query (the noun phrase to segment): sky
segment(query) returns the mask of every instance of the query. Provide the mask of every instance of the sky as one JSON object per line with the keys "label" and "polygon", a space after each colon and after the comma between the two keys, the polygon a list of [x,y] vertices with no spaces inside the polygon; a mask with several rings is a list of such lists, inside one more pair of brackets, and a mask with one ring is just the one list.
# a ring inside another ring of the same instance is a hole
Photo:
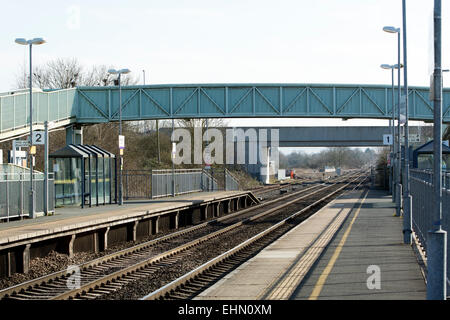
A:
{"label": "sky", "polygon": [[[115,0],[65,1],[17,1],[2,2],[2,11],[0,43],[0,92],[14,89],[15,80],[23,65],[28,63],[28,48],[14,43],[15,38],[43,37],[48,43],[33,48],[33,63],[38,65],[59,57],[75,57],[86,67],[103,64],[117,68],[130,68],[142,84],[142,69],[146,74],[146,84],[215,83],[302,83],[391,84],[390,72],[379,67],[382,63],[393,64],[397,62],[397,36],[382,31],[383,25],[402,27],[401,0],[280,0],[276,1],[256,0],[211,0],[119,1]],[[433,0],[407,0],[408,83],[412,86],[429,86],[429,47]],[[324,125],[386,125],[387,121],[320,119],[261,119],[256,123],[261,126]],[[450,7],[443,0],[443,68],[449,68],[449,19]],[[249,119],[233,120],[232,125],[241,126],[249,125]],[[450,78],[444,74],[444,86],[450,86]]]}

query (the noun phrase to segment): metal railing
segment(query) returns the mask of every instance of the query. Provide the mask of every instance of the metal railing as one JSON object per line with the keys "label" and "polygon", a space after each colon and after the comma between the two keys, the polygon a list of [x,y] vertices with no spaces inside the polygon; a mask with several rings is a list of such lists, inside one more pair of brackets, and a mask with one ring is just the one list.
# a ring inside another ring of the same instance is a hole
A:
{"label": "metal railing", "polygon": [[238,179],[235,177],[234,176],[229,170],[225,169],[225,189],[226,191],[231,190],[239,190],[240,188]]}
{"label": "metal railing", "polygon": [[217,171],[215,175],[214,171],[204,170],[202,170],[201,179],[201,191],[205,191],[208,192],[217,191],[221,189],[222,189],[219,183],[219,178],[217,175]]}
{"label": "metal railing", "polygon": [[173,194],[172,169],[160,169],[158,170],[127,170],[123,171],[123,189],[125,199],[148,199],[196,192],[207,191],[232,190],[239,190],[239,181],[226,169],[215,170],[193,169],[175,169],[173,173],[175,191]]}
{"label": "metal railing", "polygon": [[[427,252],[428,232],[433,229],[434,194],[433,181],[433,173],[429,170],[410,169],[410,189],[412,197],[412,226],[414,231],[425,251]],[[446,172],[443,176],[442,203],[442,229],[448,231],[450,215],[450,174]],[[449,238],[447,238],[447,275],[450,271],[450,258]]]}
{"label": "metal railing", "polygon": [[[433,182],[433,171],[430,169],[410,169],[411,174],[414,174],[414,178],[415,177],[424,181],[431,183]],[[445,171],[447,172],[443,172],[442,177],[442,185],[444,189],[450,189],[450,172]]]}
{"label": "metal railing", "polygon": [[[8,173],[2,172],[0,175],[0,220],[8,220],[12,218],[29,217],[29,200],[30,178],[30,173],[20,172]],[[44,195],[44,177],[42,173],[34,173],[33,180],[33,188],[35,192],[35,210],[37,214],[44,213],[44,204],[45,200]],[[48,184],[48,206],[47,213],[54,212],[55,205],[54,196],[54,180],[53,173],[49,173]]]}
{"label": "metal railing", "polygon": [[128,200],[128,199],[151,198],[152,182],[152,170],[123,170],[123,197]]}
{"label": "metal railing", "polygon": [[[154,198],[203,191],[212,191],[216,189],[215,182],[203,169],[175,169],[173,174],[171,169],[167,170],[163,169],[161,170],[152,170],[151,179],[151,197]],[[173,176],[174,182],[172,183],[172,173]],[[173,192],[173,187],[176,190]]]}

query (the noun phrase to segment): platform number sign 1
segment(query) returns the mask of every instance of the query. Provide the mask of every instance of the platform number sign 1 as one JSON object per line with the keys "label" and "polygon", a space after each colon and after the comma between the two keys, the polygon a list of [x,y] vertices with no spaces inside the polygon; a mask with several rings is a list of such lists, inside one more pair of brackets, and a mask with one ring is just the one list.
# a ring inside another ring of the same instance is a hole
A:
{"label": "platform number sign 1", "polygon": [[44,131],[33,131],[33,135],[32,144],[35,145],[43,145],[45,144],[44,133],[45,135]]}
{"label": "platform number sign 1", "polygon": [[383,137],[383,144],[386,145],[392,145],[393,143],[393,136],[390,134],[384,134]]}

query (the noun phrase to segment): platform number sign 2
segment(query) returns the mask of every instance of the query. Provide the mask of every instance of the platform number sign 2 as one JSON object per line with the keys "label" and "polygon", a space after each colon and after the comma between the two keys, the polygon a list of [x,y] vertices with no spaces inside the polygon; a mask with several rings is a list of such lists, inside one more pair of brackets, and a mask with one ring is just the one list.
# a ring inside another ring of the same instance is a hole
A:
{"label": "platform number sign 2", "polygon": [[393,136],[390,134],[384,134],[383,137],[383,144],[386,145],[392,145],[393,143]]}
{"label": "platform number sign 2", "polygon": [[44,145],[45,143],[44,135],[44,131],[33,131],[33,135],[32,144],[35,145]]}

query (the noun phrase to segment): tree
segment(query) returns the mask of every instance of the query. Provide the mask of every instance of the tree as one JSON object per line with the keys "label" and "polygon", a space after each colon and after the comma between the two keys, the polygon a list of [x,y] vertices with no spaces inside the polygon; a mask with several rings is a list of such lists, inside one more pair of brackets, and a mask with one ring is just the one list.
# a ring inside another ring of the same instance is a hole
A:
{"label": "tree", "polygon": [[368,148],[363,151],[359,149],[355,149],[340,147],[332,147],[317,153],[312,154],[308,154],[300,151],[287,155],[283,161],[287,161],[288,168],[302,168],[317,169],[326,166],[346,168],[360,168],[368,165],[372,165],[377,158],[376,153],[372,148]]}
{"label": "tree", "polygon": [[288,168],[289,165],[288,160],[288,156],[287,156],[281,152],[279,152],[279,168],[282,169]]}
{"label": "tree", "polygon": [[446,140],[450,140],[450,126],[447,126],[447,127],[444,133],[443,138],[444,142]]}
{"label": "tree", "polygon": [[[104,65],[94,66],[87,69],[75,58],[58,58],[41,65],[35,65],[33,68],[33,87],[37,87],[43,89],[65,89],[80,86],[112,86],[117,85],[116,80],[118,76],[107,73],[108,67]],[[117,135],[118,129],[118,123],[103,123],[84,127],[84,144],[95,144],[114,153],[117,151],[117,140],[110,138]],[[62,130],[53,132],[50,136],[49,151],[51,153],[64,146],[65,142],[65,134]],[[29,84],[28,82],[29,76],[25,63],[16,79],[16,87],[21,88],[28,88]],[[38,145],[37,149],[36,166],[37,170],[42,170],[43,166],[43,147]],[[129,85],[136,84],[137,80],[131,74],[126,74],[121,77],[122,85]],[[129,122],[123,122],[123,128],[124,132],[130,133],[133,129]],[[130,158],[131,155],[125,154],[126,158]],[[130,163],[134,162],[133,158]]]}
{"label": "tree", "polygon": [[[110,69],[105,65],[93,66],[86,71],[76,58],[58,58],[41,65],[37,65],[33,67],[33,86],[43,89],[65,89],[80,86],[111,86],[116,85],[115,82],[117,76],[109,74],[106,70]],[[16,85],[19,89],[28,87],[28,74],[25,65],[22,71],[16,80]],[[129,85],[136,84],[138,80],[129,74],[122,76],[121,81],[122,85]]]}

